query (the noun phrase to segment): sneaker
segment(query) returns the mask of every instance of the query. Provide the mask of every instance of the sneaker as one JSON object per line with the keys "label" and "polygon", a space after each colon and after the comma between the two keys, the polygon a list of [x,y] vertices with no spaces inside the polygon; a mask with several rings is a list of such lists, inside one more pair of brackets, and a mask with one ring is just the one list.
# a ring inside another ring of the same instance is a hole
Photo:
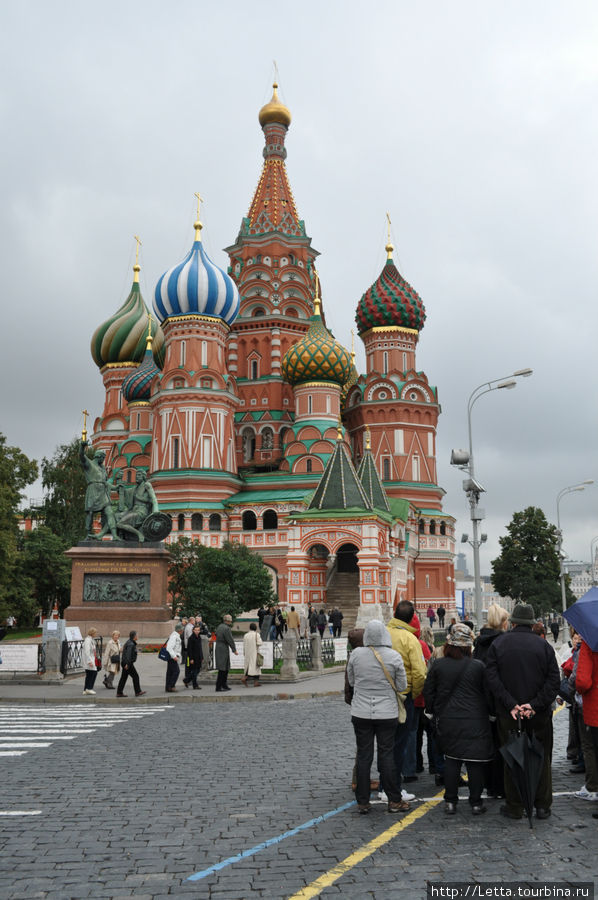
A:
{"label": "sneaker", "polygon": [[89,695],[95,695],[96,693],[94,690],[90,689],[89,689],[84,692],[88,694]]}
{"label": "sneaker", "polygon": [[575,792],[574,796],[580,799],[591,801],[598,801],[598,792],[594,792],[588,791],[587,787],[584,784],[579,791]]}
{"label": "sneaker", "polygon": [[408,802],[402,800],[400,803],[389,801],[388,806],[388,812],[396,814],[408,811],[410,807]]}
{"label": "sneaker", "polygon": [[386,793],[384,793],[386,792],[382,790],[378,792],[378,798],[379,800],[384,802],[388,802],[388,798]]}
{"label": "sneaker", "polygon": [[412,801],[415,799],[415,795],[404,790],[402,790],[401,793],[402,800],[406,802]]}

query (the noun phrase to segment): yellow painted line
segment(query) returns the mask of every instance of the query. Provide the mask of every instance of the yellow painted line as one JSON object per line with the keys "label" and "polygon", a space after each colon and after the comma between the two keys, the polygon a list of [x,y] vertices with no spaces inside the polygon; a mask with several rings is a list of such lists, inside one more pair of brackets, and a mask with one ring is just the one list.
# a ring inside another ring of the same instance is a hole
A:
{"label": "yellow painted line", "polygon": [[442,801],[444,797],[444,790],[433,798],[419,806],[398,822],[351,854],[345,859],[310,884],[293,895],[288,900],[308,900],[317,896],[326,888],[332,885],[347,872],[390,841]]}

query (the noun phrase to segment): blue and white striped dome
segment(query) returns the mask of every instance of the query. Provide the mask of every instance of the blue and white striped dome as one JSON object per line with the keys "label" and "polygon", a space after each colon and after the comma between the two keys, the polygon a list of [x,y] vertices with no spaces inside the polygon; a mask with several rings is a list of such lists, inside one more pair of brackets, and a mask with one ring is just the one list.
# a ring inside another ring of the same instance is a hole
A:
{"label": "blue and white striped dome", "polygon": [[212,262],[205,251],[199,235],[201,226],[196,222],[196,238],[191,250],[182,262],[170,269],[161,276],[155,289],[154,306],[158,319],[162,322],[169,317],[185,315],[201,315],[219,317],[229,324],[235,319],[239,311],[240,301],[237,286],[231,277]]}

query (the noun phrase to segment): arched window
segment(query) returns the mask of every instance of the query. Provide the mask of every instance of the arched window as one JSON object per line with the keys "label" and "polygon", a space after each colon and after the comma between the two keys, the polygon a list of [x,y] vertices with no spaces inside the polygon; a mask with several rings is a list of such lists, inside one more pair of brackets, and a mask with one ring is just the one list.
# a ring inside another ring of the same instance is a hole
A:
{"label": "arched window", "polygon": [[255,433],[252,428],[245,428],[242,433],[243,459],[244,462],[249,462],[255,456],[256,440]]}
{"label": "arched window", "polygon": [[440,535],[446,535],[446,524],[443,520],[440,524],[440,528],[439,531]]}
{"label": "arched window", "polygon": [[261,317],[265,316],[265,311],[263,308],[259,307],[253,311],[253,316],[256,317]]}
{"label": "arched window", "polygon": [[407,353],[405,352],[404,351],[402,355],[403,359],[403,372],[406,372],[407,370]]}
{"label": "arched window", "polygon": [[217,532],[221,531],[221,518],[220,514],[215,513],[210,515],[209,524],[209,530]]}
{"label": "arched window", "polygon": [[423,518],[419,520],[418,528],[419,534],[424,534],[425,530],[425,524]]}
{"label": "arched window", "polygon": [[274,437],[273,431],[270,427],[266,427],[261,431],[262,450],[272,450]]}
{"label": "arched window", "polygon": [[178,516],[177,521],[177,527],[179,532],[180,532],[184,531],[185,525],[185,518],[184,514],[180,513]]}
{"label": "arched window", "polygon": [[200,513],[193,513],[191,521],[191,526],[193,531],[203,531],[203,515]]}
{"label": "arched window", "polygon": [[387,481],[390,480],[391,475],[390,468],[390,459],[386,456],[383,460],[383,480]]}
{"label": "arched window", "polygon": [[312,395],[308,395],[307,399],[308,403],[308,405],[307,403],[308,408],[307,410],[308,414],[312,414],[313,406],[313,404]]}
{"label": "arched window", "polygon": [[431,519],[429,528],[429,532],[432,536],[436,534],[436,521]]}
{"label": "arched window", "polygon": [[175,436],[172,440],[172,468],[178,469],[179,465],[179,438]]}
{"label": "arched window", "polygon": [[250,379],[254,380],[258,379],[258,363],[256,359],[252,359],[250,363]]}
{"label": "arched window", "polygon": [[388,372],[388,353],[387,351],[383,351],[383,373],[385,376]]}
{"label": "arched window", "polygon": [[245,510],[242,515],[242,525],[243,531],[252,531],[257,529],[257,520],[256,516],[254,512],[250,510]]}
{"label": "arched window", "polygon": [[276,511],[272,510],[266,510],[263,515],[263,530],[276,530],[278,527],[278,517]]}
{"label": "arched window", "polygon": [[182,340],[180,344],[180,365],[184,368],[186,361],[186,341]]}
{"label": "arched window", "polygon": [[307,459],[306,464],[306,472],[308,473],[312,473],[313,465],[312,459]]}

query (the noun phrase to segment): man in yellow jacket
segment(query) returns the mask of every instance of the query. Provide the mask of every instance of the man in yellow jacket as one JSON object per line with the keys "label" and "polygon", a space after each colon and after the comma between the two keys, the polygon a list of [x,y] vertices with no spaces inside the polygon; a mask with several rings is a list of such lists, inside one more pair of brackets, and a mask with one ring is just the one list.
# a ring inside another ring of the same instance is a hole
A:
{"label": "man in yellow jacket", "polygon": [[407,678],[407,687],[404,697],[406,716],[406,721],[398,726],[395,734],[394,755],[399,791],[402,784],[402,771],[405,752],[410,731],[413,725],[414,715],[414,699],[422,692],[426,676],[426,666],[420,642],[415,635],[415,629],[408,624],[412,619],[415,611],[414,604],[409,601],[401,601],[397,606],[394,617],[387,625],[391,638],[393,649],[397,651],[402,657]]}

